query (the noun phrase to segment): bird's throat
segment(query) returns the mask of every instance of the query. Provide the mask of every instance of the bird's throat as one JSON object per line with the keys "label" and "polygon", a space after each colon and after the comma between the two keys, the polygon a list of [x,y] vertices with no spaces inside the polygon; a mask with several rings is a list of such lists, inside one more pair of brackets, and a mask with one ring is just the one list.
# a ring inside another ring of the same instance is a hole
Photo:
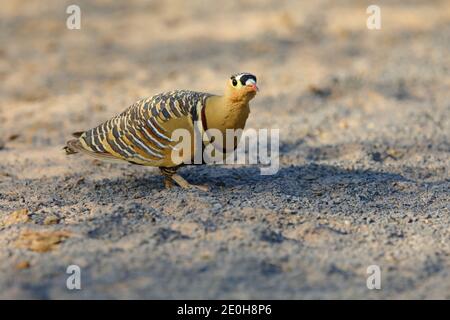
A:
{"label": "bird's throat", "polygon": [[224,133],[225,133],[226,129],[243,129],[246,121],[250,112],[248,101],[244,100],[240,100],[230,99],[225,96],[213,96],[207,100],[203,114],[208,128],[213,128],[218,129]]}

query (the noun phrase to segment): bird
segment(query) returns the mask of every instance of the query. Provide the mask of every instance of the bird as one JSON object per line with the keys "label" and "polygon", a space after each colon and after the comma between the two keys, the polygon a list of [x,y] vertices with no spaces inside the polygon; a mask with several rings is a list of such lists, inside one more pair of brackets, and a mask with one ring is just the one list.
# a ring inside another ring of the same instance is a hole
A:
{"label": "bird", "polygon": [[[188,90],[176,90],[158,94],[139,100],[117,115],[90,130],[72,133],[75,139],[68,140],[64,149],[68,155],[80,153],[96,159],[111,162],[126,162],[138,165],[158,167],[164,178],[164,184],[167,189],[175,185],[185,189],[196,189],[207,191],[208,186],[191,184],[178,174],[177,170],[191,161],[198,149],[188,155],[192,159],[185,159],[180,163],[175,161],[171,155],[174,148],[178,142],[171,138],[172,133],[177,129],[186,129],[193,138],[195,129],[199,129],[201,134],[212,128],[219,130],[225,137],[226,129],[243,130],[250,113],[249,103],[256,95],[259,90],[256,76],[246,72],[234,74],[228,78],[222,95],[218,95]],[[233,144],[234,148],[230,150],[222,147],[225,154],[235,150],[239,141],[234,139]],[[227,145],[224,137],[221,146]],[[200,148],[205,149],[203,141]]]}

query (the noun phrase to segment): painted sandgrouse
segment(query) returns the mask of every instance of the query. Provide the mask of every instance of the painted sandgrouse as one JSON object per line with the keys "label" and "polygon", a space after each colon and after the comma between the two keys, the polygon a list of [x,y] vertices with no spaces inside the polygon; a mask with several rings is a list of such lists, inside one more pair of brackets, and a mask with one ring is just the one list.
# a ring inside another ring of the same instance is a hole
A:
{"label": "painted sandgrouse", "polygon": [[[226,137],[226,129],[243,129],[249,114],[249,101],[254,98],[258,90],[256,77],[249,73],[240,73],[231,76],[227,83],[223,96],[185,90],[179,90],[158,94],[146,99],[139,100],[124,111],[111,119],[90,130],[73,134],[76,139],[70,140],[64,148],[68,154],[82,153],[97,159],[116,162],[127,162],[140,165],[159,167],[165,178],[165,187],[171,187],[174,182],[183,188],[191,188],[195,187],[204,190],[208,188],[190,184],[176,172],[178,168],[186,163],[192,163],[189,158],[181,162],[173,160],[172,152],[178,141],[172,140],[172,133],[177,129],[186,129],[194,140],[194,131],[199,130],[201,134],[211,128],[217,129]],[[198,150],[193,150],[188,157],[193,157]],[[235,149],[238,142],[235,138],[233,144]],[[226,141],[222,141],[221,146],[227,145]],[[224,148],[224,153],[232,151]],[[202,142],[200,149],[206,147]]]}

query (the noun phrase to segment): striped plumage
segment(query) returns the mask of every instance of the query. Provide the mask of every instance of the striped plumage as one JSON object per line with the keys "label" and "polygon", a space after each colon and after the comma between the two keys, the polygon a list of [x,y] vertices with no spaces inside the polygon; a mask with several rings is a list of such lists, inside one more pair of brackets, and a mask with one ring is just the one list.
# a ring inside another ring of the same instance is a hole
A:
{"label": "striped plumage", "polygon": [[[68,154],[80,152],[101,160],[125,162],[142,165],[160,167],[161,171],[166,177],[166,186],[170,186],[173,181],[183,187],[191,187],[188,183],[174,172],[180,164],[173,161],[171,156],[173,148],[180,141],[173,141],[171,137],[173,131],[178,128],[186,129],[194,137],[194,122],[198,121],[202,131],[212,127],[221,130],[243,128],[249,113],[248,103],[256,93],[256,77],[246,73],[231,76],[223,96],[184,90],[177,90],[159,94],[136,102],[120,114],[92,129],[74,134],[78,139],[68,141],[65,149]],[[236,84],[237,79],[243,79],[243,83]]]}
{"label": "striped plumage", "polygon": [[155,166],[170,166],[170,154],[173,146],[176,142],[171,140],[171,131],[178,127],[189,128],[192,120],[197,118],[197,111],[204,107],[210,94],[181,90],[159,94],[149,98],[138,101],[123,112],[98,126],[83,133],[77,140],[73,140],[68,143],[69,147],[75,146],[75,150],[82,147],[82,151],[89,153],[98,158],[123,160],[136,164]]}

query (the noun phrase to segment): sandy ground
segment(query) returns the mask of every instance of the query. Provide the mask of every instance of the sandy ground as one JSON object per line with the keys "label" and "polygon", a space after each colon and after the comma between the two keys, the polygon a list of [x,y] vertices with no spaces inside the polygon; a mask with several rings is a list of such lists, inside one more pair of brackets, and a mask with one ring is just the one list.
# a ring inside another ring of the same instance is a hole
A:
{"label": "sandy ground", "polygon": [[[376,1],[382,11],[382,30],[367,30],[365,1],[148,1],[76,1],[82,11],[82,30],[67,30],[65,7],[75,1],[47,1],[3,1],[0,10],[0,298],[239,298],[450,298],[450,139],[450,1]],[[165,190],[157,169],[134,166],[106,164],[76,156],[67,157],[61,149],[71,132],[90,128],[117,113],[140,98],[166,90],[181,88],[220,93],[229,74],[246,70],[258,76],[261,92],[252,103],[248,128],[281,128],[280,170],[276,176],[261,176],[257,166],[209,166],[184,168],[181,173],[191,182],[209,184],[212,192]],[[78,264],[82,271],[82,290],[69,291],[65,286],[67,265]],[[366,267],[379,264],[382,274],[382,290],[367,290]]]}

